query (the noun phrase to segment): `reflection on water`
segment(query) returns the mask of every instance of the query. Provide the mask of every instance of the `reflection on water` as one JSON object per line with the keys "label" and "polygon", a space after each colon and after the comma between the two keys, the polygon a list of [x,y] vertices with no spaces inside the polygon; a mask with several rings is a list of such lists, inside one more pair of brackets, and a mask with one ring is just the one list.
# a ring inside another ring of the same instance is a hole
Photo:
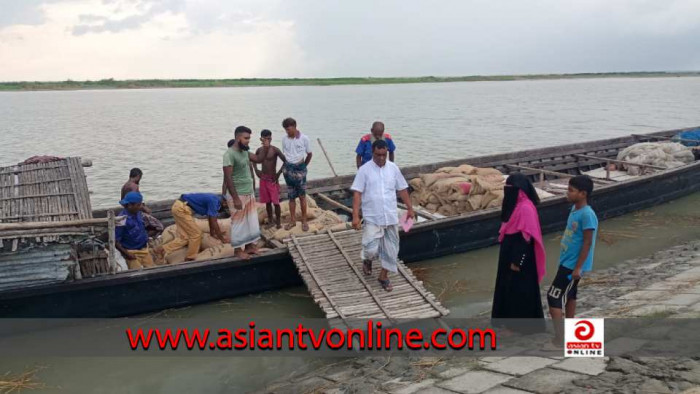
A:
{"label": "reflection on water", "polygon": [[[316,153],[309,170],[312,178],[332,175],[315,140],[320,137],[339,174],[349,174],[355,170],[354,149],[361,135],[368,132],[373,120],[383,120],[397,145],[397,163],[401,166],[472,156],[690,126],[699,124],[697,105],[700,94],[700,78],[618,79],[600,79],[357,86],[123,90],[113,91],[0,92],[0,164],[13,164],[34,155],[78,155],[94,159],[94,167],[86,170],[94,207],[114,206],[131,167],[141,167],[145,172],[142,189],[147,200],[172,198],[184,192],[221,190],[221,157],[235,125],[244,124],[256,131],[267,128],[273,131],[273,143],[279,145],[282,137],[281,120],[291,115],[298,120],[300,129],[310,136]],[[252,145],[258,145],[256,134]]]}
{"label": "reflection on water", "polygon": [[[317,368],[335,360],[325,359],[278,357],[217,357],[213,358],[72,358],[33,360],[16,360],[0,359],[0,371],[21,371],[36,364],[46,366],[37,377],[49,386],[46,392],[133,393],[213,392],[242,392],[264,388],[266,383]],[[693,195],[650,209],[602,222],[596,252],[594,269],[602,269],[627,259],[650,255],[655,251],[700,237],[700,192]],[[410,268],[425,282],[429,290],[437,294],[455,317],[472,316],[489,310],[495,279],[498,247],[491,247],[467,253],[411,264]],[[211,317],[222,316],[252,319],[275,317],[323,317],[321,312],[303,287],[252,295],[174,310],[163,311],[158,316],[175,318],[185,316]],[[559,234],[545,235],[548,257],[548,273],[541,286],[546,286],[551,280],[557,265]]]}

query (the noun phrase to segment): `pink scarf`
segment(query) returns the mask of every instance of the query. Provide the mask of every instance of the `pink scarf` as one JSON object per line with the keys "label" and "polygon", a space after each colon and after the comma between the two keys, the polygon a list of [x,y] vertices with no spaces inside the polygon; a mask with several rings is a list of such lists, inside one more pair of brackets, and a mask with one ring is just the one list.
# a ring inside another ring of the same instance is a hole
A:
{"label": "pink scarf", "polygon": [[520,189],[516,206],[508,222],[502,223],[499,233],[499,242],[502,242],[505,235],[515,234],[521,232],[527,243],[533,238],[535,242],[534,248],[538,279],[539,284],[546,273],[546,255],[542,237],[538,214],[535,206],[532,202],[522,190]]}

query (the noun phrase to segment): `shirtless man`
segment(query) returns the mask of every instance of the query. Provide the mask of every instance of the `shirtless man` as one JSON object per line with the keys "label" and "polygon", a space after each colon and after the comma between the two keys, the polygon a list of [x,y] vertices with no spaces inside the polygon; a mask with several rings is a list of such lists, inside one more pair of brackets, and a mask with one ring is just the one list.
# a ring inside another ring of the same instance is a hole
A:
{"label": "shirtless man", "polygon": [[273,211],[272,207],[274,204],[275,216],[276,217],[275,224],[277,229],[281,228],[280,186],[279,183],[279,177],[283,170],[282,166],[277,171],[277,159],[280,158],[283,163],[286,163],[286,159],[281,150],[276,147],[271,145],[272,137],[272,132],[266,129],[261,131],[261,140],[262,146],[256,152],[256,156],[262,159],[262,171],[258,170],[257,163],[251,163],[254,169],[256,175],[260,178],[259,193],[259,201],[266,204],[268,225],[272,226],[273,222]]}

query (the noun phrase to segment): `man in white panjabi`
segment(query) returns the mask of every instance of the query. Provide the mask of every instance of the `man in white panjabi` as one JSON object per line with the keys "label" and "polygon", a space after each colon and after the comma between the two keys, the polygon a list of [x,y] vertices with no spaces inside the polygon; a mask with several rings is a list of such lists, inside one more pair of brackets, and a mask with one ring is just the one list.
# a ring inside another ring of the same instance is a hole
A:
{"label": "man in white panjabi", "polygon": [[380,283],[385,291],[392,291],[392,286],[388,277],[388,271],[396,273],[398,269],[399,235],[399,220],[397,206],[397,192],[408,209],[408,217],[415,217],[408,191],[408,184],[398,168],[393,162],[387,161],[388,147],[385,140],[377,140],[372,144],[373,159],[360,167],[351,188],[354,194],[353,199],[353,227],[358,230],[362,228],[360,221],[360,207],[364,221],[361,256],[365,275],[370,275],[372,270],[372,260],[379,258],[382,268],[378,278]]}

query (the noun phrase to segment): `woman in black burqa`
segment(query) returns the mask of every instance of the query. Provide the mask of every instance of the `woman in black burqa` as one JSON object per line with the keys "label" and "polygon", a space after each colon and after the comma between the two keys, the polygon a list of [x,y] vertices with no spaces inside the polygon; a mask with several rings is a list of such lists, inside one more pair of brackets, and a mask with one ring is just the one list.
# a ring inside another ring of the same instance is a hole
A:
{"label": "woman in black burqa", "polygon": [[532,332],[545,329],[544,320],[539,284],[545,273],[546,258],[536,205],[540,204],[536,190],[527,177],[519,173],[513,173],[506,181],[501,217],[502,225],[499,232],[500,250],[497,275],[492,308],[492,319],[511,319],[515,318],[540,319],[520,322],[510,321],[502,323],[512,330]]}

